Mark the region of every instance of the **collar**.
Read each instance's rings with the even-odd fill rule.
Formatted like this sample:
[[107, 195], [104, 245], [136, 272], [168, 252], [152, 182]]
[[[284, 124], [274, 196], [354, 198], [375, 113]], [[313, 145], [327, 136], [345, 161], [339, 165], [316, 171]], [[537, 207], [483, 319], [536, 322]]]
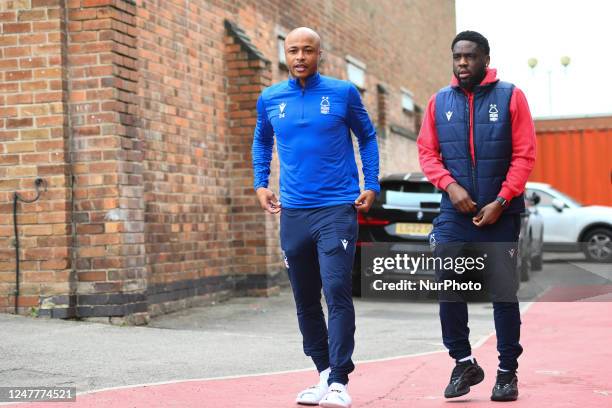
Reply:
[[[304, 89], [308, 89], [314, 87], [319, 84], [321, 80], [321, 76], [318, 71], [314, 73], [314, 74], [306, 78], [306, 83]], [[295, 78], [290, 78], [289, 83], [292, 88], [302, 89], [302, 87], [299, 81], [299, 79]]]

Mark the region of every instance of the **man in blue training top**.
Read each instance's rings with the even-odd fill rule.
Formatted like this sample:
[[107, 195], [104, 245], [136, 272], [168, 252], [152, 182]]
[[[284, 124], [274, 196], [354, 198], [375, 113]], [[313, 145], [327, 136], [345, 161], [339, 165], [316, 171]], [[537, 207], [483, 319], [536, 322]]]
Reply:
[[[304, 352], [313, 359], [320, 376], [318, 384], [299, 393], [295, 402], [302, 404], [318, 404], [324, 407], [350, 407], [352, 401], [346, 390], [348, 375], [355, 368], [351, 359], [354, 346], [355, 317], [352, 299], [351, 276], [358, 230], [357, 211], [368, 212], [380, 188], [378, 181], [379, 162], [376, 132], [362, 103], [358, 90], [351, 83], [319, 75], [318, 69], [321, 53], [320, 36], [310, 28], [301, 27], [292, 31], [285, 39], [286, 59], [292, 78], [263, 90], [257, 102], [258, 115], [252, 149], [254, 172], [254, 187], [262, 208], [271, 214], [281, 213], [280, 227], [281, 243], [296, 304], [299, 327], [303, 337]], [[280, 162], [280, 201], [268, 187], [274, 135]], [[355, 160], [350, 130], [357, 136], [363, 167], [366, 191], [360, 192], [358, 171]], [[327, 328], [321, 304], [321, 287], [324, 293], [329, 313]]]

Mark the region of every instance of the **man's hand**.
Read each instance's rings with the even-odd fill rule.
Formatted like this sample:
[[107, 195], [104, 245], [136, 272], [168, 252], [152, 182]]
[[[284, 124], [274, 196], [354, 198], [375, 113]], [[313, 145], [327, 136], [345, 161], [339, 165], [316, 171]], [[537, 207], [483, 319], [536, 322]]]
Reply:
[[449, 184], [446, 190], [453, 205], [458, 211], [465, 214], [472, 213], [476, 212], [476, 204], [471, 198], [466, 190], [460, 185], [456, 182], [452, 182], [454, 183]]
[[262, 208], [266, 211], [271, 214], [278, 214], [281, 210], [281, 204], [278, 200], [275, 194], [269, 188], [261, 187], [256, 190], [256, 194], [260, 204]]
[[473, 218], [473, 222], [476, 226], [481, 227], [491, 224], [495, 224], [503, 212], [503, 208], [498, 201], [493, 201], [481, 209], [477, 215]]
[[366, 190], [359, 195], [359, 196], [355, 201], [355, 206], [358, 211], [361, 212], [367, 213], [371, 207], [376, 197], [376, 193], [370, 190]]

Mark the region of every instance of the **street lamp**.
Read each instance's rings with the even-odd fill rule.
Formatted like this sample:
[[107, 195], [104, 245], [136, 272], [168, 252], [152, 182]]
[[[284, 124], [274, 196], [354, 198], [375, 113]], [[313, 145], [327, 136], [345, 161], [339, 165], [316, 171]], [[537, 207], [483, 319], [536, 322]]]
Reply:
[[565, 69], [570, 64], [571, 60], [572, 59], [568, 56], [562, 56], [560, 59], [561, 66], [562, 65]]
[[[549, 67], [546, 71], [548, 79], [548, 94], [549, 110], [549, 114], [552, 115], [552, 68]], [[571, 62], [571, 58], [568, 56], [563, 56], [560, 58], [560, 62], [563, 68], [563, 72], [566, 73], [567, 68]], [[538, 58], [532, 57], [527, 60], [528, 67], [532, 70], [532, 73], [534, 73], [535, 68], [538, 64]]]
[[534, 69], [538, 63], [538, 62], [537, 58], [533, 58], [533, 57], [528, 59], [528, 66], [532, 69]]

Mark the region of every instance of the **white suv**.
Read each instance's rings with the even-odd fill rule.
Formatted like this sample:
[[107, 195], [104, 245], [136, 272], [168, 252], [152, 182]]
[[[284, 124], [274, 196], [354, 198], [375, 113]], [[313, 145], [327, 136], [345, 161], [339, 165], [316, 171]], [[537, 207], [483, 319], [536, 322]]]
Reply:
[[599, 262], [612, 262], [612, 207], [600, 206], [584, 206], [572, 198], [562, 193], [545, 183], [528, 182], [526, 187], [529, 194], [536, 193], [541, 197], [538, 206], [538, 211], [542, 215], [544, 223], [544, 245], [546, 250], [559, 251], [583, 251], [589, 260]]

